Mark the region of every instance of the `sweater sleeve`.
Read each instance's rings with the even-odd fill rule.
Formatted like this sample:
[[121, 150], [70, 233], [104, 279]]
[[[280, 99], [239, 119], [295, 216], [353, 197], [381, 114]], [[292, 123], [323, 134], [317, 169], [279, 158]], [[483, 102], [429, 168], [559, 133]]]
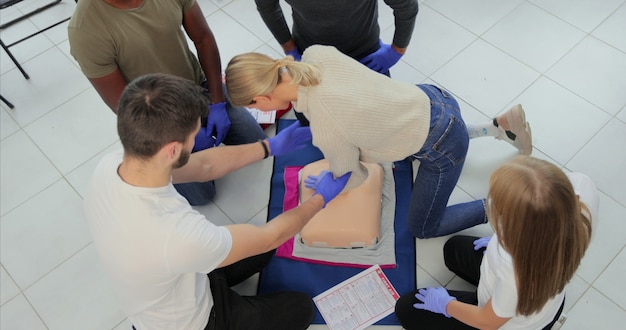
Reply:
[[350, 139], [350, 135], [345, 132], [345, 128], [341, 127], [337, 121], [329, 120], [329, 116], [322, 125], [316, 125], [312, 127], [313, 139], [313, 144], [317, 146], [322, 152], [329, 163], [329, 169], [336, 178], [342, 176], [351, 171], [352, 173], [345, 189], [351, 189], [357, 187], [365, 181], [368, 175], [368, 170], [360, 163], [360, 148]]
[[321, 83], [316, 86], [299, 88], [297, 104], [293, 105], [309, 119], [314, 145], [318, 147], [330, 163], [330, 169], [336, 177], [349, 171], [353, 172], [348, 184], [348, 188], [355, 188], [367, 178], [367, 170], [361, 166], [360, 162], [375, 163], [389, 162], [403, 159], [419, 151], [428, 135], [430, 122], [430, 99], [422, 90], [411, 84], [392, 80], [385, 76], [375, 72], [329, 46], [314, 45], [305, 50], [302, 57], [302, 62], [314, 64], [320, 67], [323, 73]]
[[281, 8], [278, 0], [255, 0], [258, 11], [264, 22], [275, 38], [281, 45], [290, 40], [292, 36]]
[[324, 152], [326, 158], [329, 162], [329, 167], [335, 178], [339, 177], [349, 172], [352, 172], [348, 182], [345, 187], [346, 190], [355, 188], [362, 184], [367, 178], [368, 172], [365, 166], [363, 166], [359, 160], [359, 149], [353, 146], [351, 147], [345, 144], [341, 144], [335, 148], [331, 148], [329, 152]]
[[395, 31], [393, 39], [393, 44], [398, 47], [405, 48], [409, 45], [413, 32], [419, 8], [417, 0], [385, 0], [385, 3], [393, 9], [395, 20]]

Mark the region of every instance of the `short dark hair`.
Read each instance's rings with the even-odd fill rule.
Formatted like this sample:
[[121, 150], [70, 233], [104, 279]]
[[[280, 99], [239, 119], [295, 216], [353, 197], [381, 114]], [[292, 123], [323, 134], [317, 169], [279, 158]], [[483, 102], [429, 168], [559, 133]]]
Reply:
[[171, 142], [184, 142], [191, 132], [197, 128], [198, 119], [208, 113], [208, 99], [203, 94], [203, 89], [192, 81], [171, 75], [163, 74], [149, 74], [137, 78], [129, 83], [124, 90], [119, 101], [117, 124], [118, 134], [125, 151], [129, 155], [146, 159], [155, 155], [162, 147]]

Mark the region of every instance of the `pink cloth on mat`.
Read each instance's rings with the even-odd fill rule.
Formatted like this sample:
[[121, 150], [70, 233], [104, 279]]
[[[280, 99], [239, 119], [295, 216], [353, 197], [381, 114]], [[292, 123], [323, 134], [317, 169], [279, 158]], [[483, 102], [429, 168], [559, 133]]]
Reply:
[[[284, 176], [285, 192], [283, 204], [283, 212], [287, 211], [298, 206], [299, 202], [299, 172], [304, 166], [286, 166], [284, 169]], [[368, 268], [372, 265], [345, 263], [341, 263], [314, 259], [302, 258], [293, 255], [294, 243], [295, 238], [292, 237], [277, 248], [276, 252], [276, 256], [311, 263], [345, 267]], [[380, 265], [381, 268], [395, 268], [395, 265]]]

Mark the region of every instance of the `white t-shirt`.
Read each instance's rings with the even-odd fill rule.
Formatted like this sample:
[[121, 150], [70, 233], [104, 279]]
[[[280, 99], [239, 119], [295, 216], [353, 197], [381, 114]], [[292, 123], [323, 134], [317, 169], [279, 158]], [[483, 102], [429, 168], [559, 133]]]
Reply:
[[[499, 329], [541, 329], [552, 321], [564, 299], [565, 292], [561, 292], [549, 300], [540, 311], [528, 316], [516, 315], [516, 309], [518, 300], [517, 287], [512, 259], [509, 253], [504, 250], [498, 241], [498, 236], [494, 234], [487, 247], [481, 266], [480, 279], [477, 292], [478, 296], [478, 305], [483, 307], [490, 298], [495, 315], [504, 318], [512, 318]], [[599, 197], [597, 190], [590, 178], [583, 174], [577, 173], [569, 173], [568, 177], [581, 201], [587, 206], [592, 214], [592, 221], [594, 230], [597, 224]]]
[[184, 198], [180, 196], [171, 183], [163, 187], [155, 188], [134, 187], [126, 183], [119, 177], [117, 170], [122, 161], [123, 152], [119, 151], [105, 156], [95, 170], [84, 204], [87, 219], [100, 257], [118, 295], [122, 310], [137, 329], [202, 329], [206, 326], [213, 303], [207, 274], [216, 268], [226, 257], [232, 247], [232, 237], [226, 228], [216, 226], [192, 208]]

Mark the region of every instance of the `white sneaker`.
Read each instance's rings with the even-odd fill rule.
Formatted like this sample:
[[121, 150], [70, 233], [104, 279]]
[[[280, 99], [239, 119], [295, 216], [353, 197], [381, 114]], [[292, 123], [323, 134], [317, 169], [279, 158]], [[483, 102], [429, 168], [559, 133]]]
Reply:
[[530, 155], [532, 151], [532, 132], [529, 124], [525, 119], [525, 113], [521, 105], [517, 104], [508, 111], [501, 115], [500, 118], [504, 117], [510, 129], [506, 130], [499, 125], [495, 118], [493, 122], [500, 130], [500, 134], [495, 138], [498, 139], [503, 140], [511, 144], [517, 148], [522, 155]]

